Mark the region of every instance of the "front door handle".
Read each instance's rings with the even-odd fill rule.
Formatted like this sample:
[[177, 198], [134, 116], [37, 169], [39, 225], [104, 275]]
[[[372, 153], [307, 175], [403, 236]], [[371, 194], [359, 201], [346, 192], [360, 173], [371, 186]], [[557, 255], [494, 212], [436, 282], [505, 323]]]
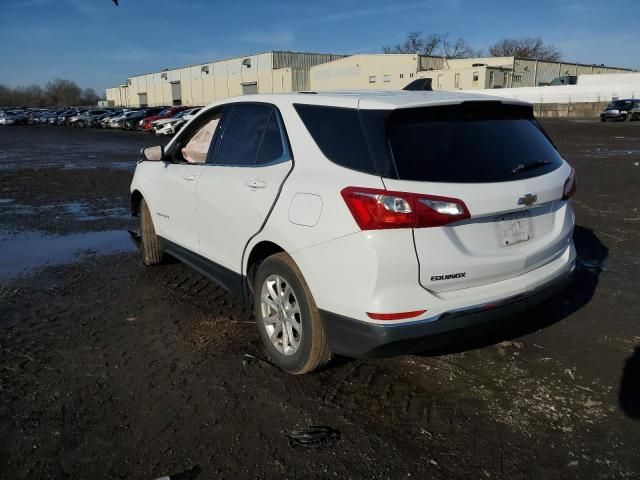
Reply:
[[263, 180], [255, 179], [254, 180], [250, 180], [246, 182], [246, 184], [249, 188], [254, 189], [262, 189], [267, 187], [267, 182]]
[[195, 175], [184, 175], [183, 178], [184, 180], [189, 181], [193, 181], [197, 178], [196, 177]]

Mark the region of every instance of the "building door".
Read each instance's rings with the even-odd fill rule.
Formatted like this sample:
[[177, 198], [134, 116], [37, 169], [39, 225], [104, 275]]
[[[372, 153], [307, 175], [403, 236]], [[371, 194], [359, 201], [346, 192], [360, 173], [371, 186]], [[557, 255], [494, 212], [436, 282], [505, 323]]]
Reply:
[[139, 98], [139, 106], [142, 107], [147, 107], [148, 105], [148, 98], [147, 93], [140, 93], [138, 94]]
[[257, 82], [251, 82], [247, 83], [243, 83], [242, 86], [242, 93], [243, 95], [252, 94], [257, 94], [258, 92], [257, 86]]
[[181, 85], [179, 81], [175, 81], [177, 82], [171, 82], [172, 105], [180, 105], [182, 104], [181, 97]]

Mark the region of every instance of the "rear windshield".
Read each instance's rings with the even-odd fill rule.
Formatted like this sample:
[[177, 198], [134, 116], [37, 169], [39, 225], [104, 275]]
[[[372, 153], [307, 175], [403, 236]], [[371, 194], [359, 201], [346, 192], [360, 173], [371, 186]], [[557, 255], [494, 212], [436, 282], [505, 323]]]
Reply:
[[537, 176], [553, 171], [561, 165], [562, 161], [556, 149], [533, 118], [531, 108], [491, 102], [469, 102], [458, 105], [393, 111], [387, 122], [387, 134], [398, 178], [402, 180], [461, 183], [478, 183], [510, 181]]

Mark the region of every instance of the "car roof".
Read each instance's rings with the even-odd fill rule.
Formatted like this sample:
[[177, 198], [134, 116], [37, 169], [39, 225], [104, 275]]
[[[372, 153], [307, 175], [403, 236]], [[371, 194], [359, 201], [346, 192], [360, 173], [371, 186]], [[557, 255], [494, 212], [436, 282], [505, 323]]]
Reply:
[[529, 103], [490, 95], [443, 91], [346, 91], [324, 92], [312, 92], [289, 93], [279, 94], [261, 94], [245, 95], [228, 99], [214, 104], [215, 105], [240, 102], [266, 102], [276, 104], [305, 104], [331, 106], [349, 108], [394, 110], [394, 109], [409, 108], [424, 106], [453, 105], [468, 101], [499, 101], [510, 104], [530, 105]]

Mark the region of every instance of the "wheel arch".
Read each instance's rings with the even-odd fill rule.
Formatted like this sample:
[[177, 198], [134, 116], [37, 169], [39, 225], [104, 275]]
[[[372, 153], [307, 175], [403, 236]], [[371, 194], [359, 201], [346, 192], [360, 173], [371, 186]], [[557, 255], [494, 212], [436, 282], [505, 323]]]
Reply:
[[255, 276], [260, 265], [264, 260], [273, 255], [279, 253], [287, 253], [283, 247], [274, 242], [267, 240], [261, 240], [251, 247], [251, 249], [247, 257], [246, 266], [244, 270], [246, 273], [247, 298], [251, 298]]
[[140, 212], [140, 208], [142, 200], [144, 197], [141, 192], [137, 188], [131, 192], [130, 200], [130, 204], [131, 216], [135, 217], [139, 216]]

